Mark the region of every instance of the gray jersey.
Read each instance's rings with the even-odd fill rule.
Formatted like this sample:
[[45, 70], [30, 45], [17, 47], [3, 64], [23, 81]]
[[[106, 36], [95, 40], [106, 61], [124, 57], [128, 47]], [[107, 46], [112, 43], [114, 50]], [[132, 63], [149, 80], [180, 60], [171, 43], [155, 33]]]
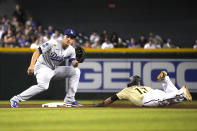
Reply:
[[58, 43], [55, 41], [48, 41], [44, 43], [38, 48], [39, 50], [41, 55], [39, 57], [37, 61], [37, 62], [41, 64], [45, 64], [47, 66], [52, 69], [54, 69], [64, 61], [67, 59], [71, 60], [75, 60], [76, 58], [75, 49], [70, 45], [64, 50], [62, 47], [62, 43], [58, 42]]

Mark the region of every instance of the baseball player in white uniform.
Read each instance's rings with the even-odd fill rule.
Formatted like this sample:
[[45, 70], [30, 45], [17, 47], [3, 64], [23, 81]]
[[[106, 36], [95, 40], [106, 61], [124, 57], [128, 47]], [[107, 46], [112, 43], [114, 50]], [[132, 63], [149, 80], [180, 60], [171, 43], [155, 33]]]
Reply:
[[[64, 33], [63, 40], [60, 42], [48, 41], [42, 44], [34, 53], [32, 57], [30, 65], [27, 71], [29, 75], [34, 73], [36, 77], [37, 81], [37, 85], [34, 85], [29, 88], [21, 93], [15, 96], [10, 99], [11, 105], [11, 107], [18, 107], [19, 102], [28, 100], [29, 99], [37, 94], [38, 94], [48, 89], [49, 87], [50, 80], [55, 79], [62, 79], [69, 78], [69, 87], [66, 95], [64, 99], [64, 101], [67, 105], [76, 106], [82, 106], [82, 104], [78, 103], [75, 99], [75, 93], [76, 93], [80, 77], [80, 70], [78, 67], [78, 62], [76, 59], [76, 55], [75, 50], [71, 45], [73, 42], [76, 36], [76, 32], [75, 31], [71, 29], [67, 29]], [[72, 63], [71, 66], [58, 66], [67, 59]]]
[[187, 87], [185, 86], [184, 85], [181, 89], [177, 89], [171, 81], [166, 71], [163, 71], [158, 75], [157, 80], [161, 81], [162, 83], [163, 90], [155, 89], [150, 88], [152, 87], [142, 86], [142, 81], [140, 77], [138, 76], [132, 76], [130, 79], [130, 81], [127, 88], [125, 88], [116, 94], [108, 98], [104, 101], [103, 102], [96, 105], [97, 107], [101, 107], [106, 106], [112, 103], [117, 100], [120, 100], [125, 99], [131, 101], [131, 103], [132, 103], [137, 106], [152, 107], [166, 106], [172, 104], [179, 103], [183, 101], [185, 99], [189, 101], [192, 101], [192, 97]]

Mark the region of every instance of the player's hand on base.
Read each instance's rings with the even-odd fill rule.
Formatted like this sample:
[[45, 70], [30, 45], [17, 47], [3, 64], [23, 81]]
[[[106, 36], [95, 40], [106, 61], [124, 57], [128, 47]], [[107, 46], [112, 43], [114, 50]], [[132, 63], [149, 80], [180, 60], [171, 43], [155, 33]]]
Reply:
[[28, 70], [27, 71], [28, 74], [30, 75], [34, 73], [34, 66], [29, 66]]

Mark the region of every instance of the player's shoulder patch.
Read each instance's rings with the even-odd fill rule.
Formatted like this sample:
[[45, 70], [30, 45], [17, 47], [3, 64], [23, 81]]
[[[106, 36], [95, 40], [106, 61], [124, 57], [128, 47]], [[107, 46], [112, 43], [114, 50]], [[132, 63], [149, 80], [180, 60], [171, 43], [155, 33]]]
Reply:
[[53, 46], [57, 46], [58, 44], [59, 43], [55, 40], [51, 40], [51, 42]]
[[57, 46], [57, 44], [58, 44], [56, 40], [49, 40], [48, 43], [52, 46]]
[[43, 43], [40, 45], [44, 48], [48, 46], [50, 44], [47, 42]]

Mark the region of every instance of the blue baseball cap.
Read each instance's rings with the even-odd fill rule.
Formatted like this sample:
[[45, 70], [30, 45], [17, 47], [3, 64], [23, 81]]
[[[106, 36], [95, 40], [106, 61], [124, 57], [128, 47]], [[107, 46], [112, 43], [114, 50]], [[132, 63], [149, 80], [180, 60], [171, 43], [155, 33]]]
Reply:
[[64, 33], [64, 35], [66, 35], [70, 36], [74, 38], [76, 37], [76, 32], [72, 29], [66, 29]]

